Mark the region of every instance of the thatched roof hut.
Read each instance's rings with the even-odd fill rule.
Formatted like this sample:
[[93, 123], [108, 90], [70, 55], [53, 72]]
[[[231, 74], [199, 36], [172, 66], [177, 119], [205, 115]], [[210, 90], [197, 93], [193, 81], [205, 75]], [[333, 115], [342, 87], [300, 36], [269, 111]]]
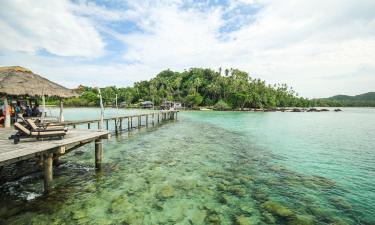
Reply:
[[0, 95], [17, 96], [32, 96], [30, 97], [53, 96], [63, 98], [75, 97], [79, 95], [72, 90], [71, 90], [40, 76], [25, 68], [17, 66], [12, 66], [8, 67], [0, 67]]

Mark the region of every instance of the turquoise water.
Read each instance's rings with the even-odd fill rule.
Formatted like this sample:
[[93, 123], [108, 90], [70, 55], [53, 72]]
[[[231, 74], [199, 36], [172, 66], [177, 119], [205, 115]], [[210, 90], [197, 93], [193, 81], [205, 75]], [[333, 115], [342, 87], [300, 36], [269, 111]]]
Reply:
[[[375, 121], [375, 109], [353, 108], [341, 112], [299, 113], [199, 112], [180, 112], [176, 122], [169, 122], [114, 137], [105, 143], [103, 171], [94, 171], [93, 145], [88, 145], [61, 158], [65, 163], [55, 170], [54, 192], [49, 195], [42, 195], [42, 174], [35, 174], [15, 182], [9, 182], [1, 187], [0, 222], [7, 224], [375, 224], [375, 152], [374, 147]], [[65, 119], [98, 118], [98, 109], [65, 109]], [[117, 115], [114, 109], [106, 109], [106, 115]], [[121, 110], [120, 114], [141, 112]], [[52, 113], [57, 115], [56, 109], [51, 109]]]

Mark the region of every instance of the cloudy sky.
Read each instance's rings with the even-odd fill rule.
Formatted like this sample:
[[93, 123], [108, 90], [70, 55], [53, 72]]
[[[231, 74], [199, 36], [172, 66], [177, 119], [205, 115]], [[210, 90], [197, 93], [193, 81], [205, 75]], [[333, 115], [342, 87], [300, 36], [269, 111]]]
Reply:
[[325, 97], [337, 94], [357, 94], [369, 91], [375, 91], [375, 0], [196, 0], [116, 0], [94, 1], [78, 0], [74, 1], [62, 0], [0, 0], [0, 65], [18, 65], [26, 67], [43, 76], [70, 87], [74, 87], [80, 84], [99, 86], [113, 85], [120, 86], [130, 86], [135, 81], [153, 78], [157, 72], [167, 68], [180, 71], [193, 67], [228, 68], [237, 68], [247, 71], [251, 76], [263, 79], [270, 83], [287, 83], [295, 88], [304, 97]]

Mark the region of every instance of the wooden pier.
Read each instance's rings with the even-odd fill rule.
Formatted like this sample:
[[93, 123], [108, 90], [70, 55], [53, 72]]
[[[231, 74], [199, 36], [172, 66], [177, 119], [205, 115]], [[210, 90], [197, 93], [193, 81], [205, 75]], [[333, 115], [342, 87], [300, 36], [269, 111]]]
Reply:
[[[0, 129], [0, 170], [4, 166], [21, 161], [37, 157], [43, 162], [44, 172], [44, 190], [47, 192], [51, 190], [53, 177], [53, 162], [58, 160], [59, 157], [90, 142], [95, 142], [95, 167], [100, 170], [103, 154], [103, 148], [102, 139], [106, 139], [110, 138], [109, 124], [110, 122], [114, 123], [114, 132], [117, 133], [125, 130], [138, 129], [144, 126], [149, 126], [150, 122], [152, 124], [159, 123], [165, 120], [172, 120], [177, 119], [177, 115], [178, 111], [161, 111], [153, 113], [136, 115], [110, 117], [112, 118], [104, 118], [103, 125], [108, 130], [91, 129], [91, 124], [98, 124], [99, 127], [100, 120], [88, 120], [68, 121], [62, 122], [63, 125], [72, 127], [75, 129], [69, 129], [63, 140], [51, 140], [47, 139], [43, 140], [29, 139], [24, 139], [18, 144], [13, 144], [13, 141], [9, 140], [8, 137], [16, 132], [14, 129], [8, 128]], [[76, 129], [76, 127], [87, 123], [87, 129]]]

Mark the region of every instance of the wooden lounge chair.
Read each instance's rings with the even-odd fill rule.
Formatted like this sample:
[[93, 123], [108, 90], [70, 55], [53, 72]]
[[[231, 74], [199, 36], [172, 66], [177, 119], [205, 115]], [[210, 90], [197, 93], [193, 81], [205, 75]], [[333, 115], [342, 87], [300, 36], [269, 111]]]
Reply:
[[61, 139], [66, 135], [66, 131], [62, 130], [30, 130], [25, 127], [19, 123], [17, 122], [13, 124], [18, 131], [15, 135], [10, 136], [9, 139], [13, 139], [14, 140], [14, 144], [18, 144], [21, 138], [38, 138], [36, 139], [45, 138], [51, 138], [49, 139], [56, 138]]
[[68, 128], [63, 126], [48, 126], [44, 125], [44, 126], [39, 125], [39, 126], [35, 124], [35, 122], [31, 119], [26, 119], [25, 122], [33, 129], [31, 130], [38, 131], [63, 131], [67, 132], [68, 130]]

